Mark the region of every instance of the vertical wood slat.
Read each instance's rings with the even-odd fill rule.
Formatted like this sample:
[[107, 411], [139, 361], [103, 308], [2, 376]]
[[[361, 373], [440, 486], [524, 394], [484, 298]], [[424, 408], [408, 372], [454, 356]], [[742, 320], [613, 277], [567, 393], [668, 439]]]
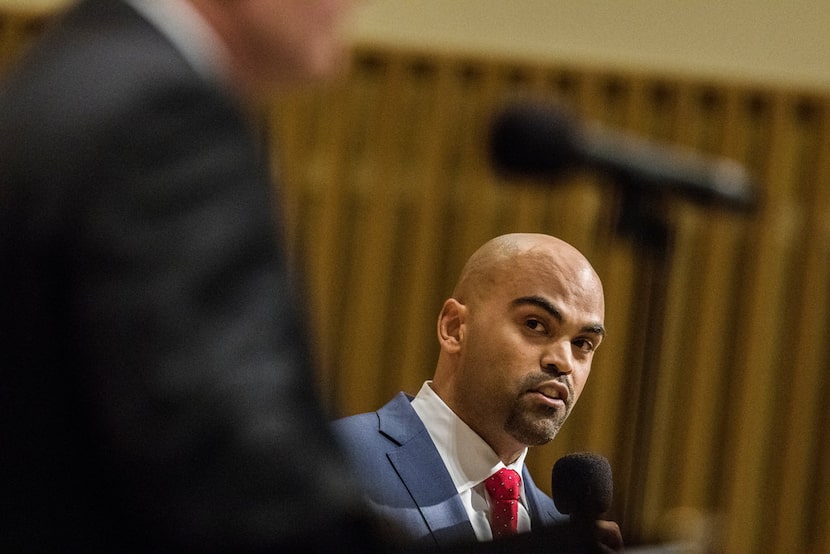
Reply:
[[[302, 269], [307, 284], [309, 324], [318, 334], [316, 345], [319, 369], [316, 379], [326, 407], [334, 413], [340, 410], [337, 397], [339, 376], [334, 368], [336, 364], [338, 338], [337, 331], [327, 322], [343, 316], [343, 298], [340, 292], [345, 288], [344, 263], [340, 241], [342, 221], [348, 217], [344, 210], [346, 191], [337, 183], [348, 173], [349, 159], [347, 134], [353, 130], [353, 114], [361, 103], [355, 99], [359, 94], [355, 87], [339, 88], [319, 94], [315, 102], [308, 102], [304, 97], [288, 96], [279, 99], [282, 110], [269, 114], [274, 133], [280, 140], [274, 141], [278, 181], [292, 186], [283, 186], [280, 195], [286, 204], [282, 208], [289, 241], [296, 262]], [[336, 112], [340, 117], [331, 117]]]
[[[351, 411], [367, 405], [377, 405], [381, 386], [389, 368], [384, 367], [383, 349], [392, 289], [390, 263], [393, 258], [397, 223], [396, 184], [393, 170], [399, 167], [398, 138], [395, 133], [400, 132], [395, 115], [399, 108], [397, 98], [403, 93], [404, 69], [399, 60], [393, 59], [388, 63], [387, 74], [380, 84], [381, 92], [375, 113], [370, 113], [372, 120], [367, 136], [376, 140], [367, 143], [367, 157], [351, 192], [354, 205], [354, 240], [362, 247], [354, 251], [350, 260], [351, 292], [347, 297], [347, 308], [344, 318], [349, 324], [343, 327], [342, 372], [343, 384], [350, 393], [342, 399], [344, 409]], [[386, 260], [386, 271], [378, 271], [377, 259]]]
[[[695, 372], [691, 371], [663, 371], [656, 375], [657, 380], [651, 447], [646, 456], [647, 478], [644, 485], [642, 522], [645, 529], [659, 525], [667, 505], [684, 505], [677, 478], [682, 473], [677, 464], [685, 464], [687, 453], [681, 449], [686, 443], [687, 430], [678, 414], [688, 412], [689, 379]], [[696, 301], [702, 286], [699, 286], [700, 248], [701, 217], [697, 209], [687, 207], [678, 211], [675, 218], [676, 232], [673, 248], [673, 270], [667, 286], [666, 329], [661, 362], [662, 367], [673, 367], [692, 362], [689, 358], [691, 342], [697, 337], [700, 327], [692, 324], [683, 316]], [[691, 146], [698, 131], [700, 119], [698, 115], [699, 104], [695, 100], [695, 87], [679, 86], [674, 92], [675, 98], [672, 104], [665, 103], [663, 110], [673, 107], [674, 116], [664, 140], [674, 140]]]
[[[826, 463], [830, 456], [830, 410], [819, 410], [814, 421], [808, 422], [809, 429], [813, 430], [812, 442], [816, 445], [813, 468], [806, 480], [810, 483], [816, 483], [809, 492], [810, 496], [804, 499], [802, 510], [807, 512], [805, 535], [813, 552], [830, 552], [830, 526], [826, 525], [830, 518], [830, 464]], [[830, 157], [826, 154], [830, 149], [830, 108], [827, 101], [816, 100], [821, 109], [822, 132], [819, 145], [815, 186], [826, 194], [830, 187]], [[830, 347], [823, 337], [821, 341], [822, 349], [818, 362], [813, 369], [817, 374], [816, 383], [820, 386], [819, 399], [819, 406], [827, 406], [830, 402], [830, 381], [826, 376], [825, 371], [830, 365]], [[815, 250], [827, 260], [827, 246], [830, 242], [830, 201], [825, 197], [818, 205], [824, 206], [823, 212], [816, 214], [816, 227], [820, 243]], [[821, 322], [816, 326], [826, 328], [830, 323], [827, 309]], [[823, 281], [820, 286], [827, 288], [827, 281]]]
[[[734, 262], [738, 257], [744, 225], [741, 216], [716, 212], [701, 216], [698, 237], [699, 250], [687, 261], [692, 265], [690, 279], [686, 292], [694, 291], [694, 295], [689, 295], [687, 307], [696, 314], [692, 320], [687, 322], [687, 328], [692, 334], [687, 360], [675, 360], [679, 368], [682, 364], [688, 379], [683, 395], [685, 408], [677, 412], [694, 414], [694, 425], [686, 425], [684, 440], [677, 453], [682, 463], [674, 468], [678, 501], [681, 506], [711, 506], [711, 493], [706, 486], [707, 480], [717, 469], [719, 460], [717, 456], [708, 456], [703, 454], [718, 447], [721, 440], [718, 405], [727, 405], [729, 401], [724, 394], [733, 359], [735, 297], [731, 292], [734, 283], [740, 281], [740, 267]], [[723, 112], [717, 133], [718, 141], [727, 142], [718, 149], [710, 144], [710, 149], [721, 155], [730, 154], [728, 142], [740, 141], [739, 105], [742, 99], [733, 88], [723, 91], [721, 100]]]
[[[643, 513], [638, 507], [642, 504], [647, 468], [643, 462], [642, 453], [651, 451], [650, 437], [641, 432], [647, 426], [654, 408], [655, 355], [663, 337], [664, 283], [658, 283], [667, 262], [665, 249], [671, 240], [660, 228], [646, 229], [629, 231], [609, 229], [612, 234], [607, 240], [611, 248], [620, 249], [626, 257], [617, 261], [628, 265], [632, 279], [626, 286], [627, 290], [613, 292], [631, 297], [627, 319], [621, 323], [629, 327], [628, 339], [623, 345], [626, 365], [618, 394], [626, 402], [618, 420], [626, 423], [616, 428], [615, 459], [619, 484], [626, 493], [621, 499], [627, 534], [637, 540], [641, 534]], [[596, 99], [603, 102], [593, 108], [600, 110], [597, 117], [615, 127], [626, 128], [642, 134], [649, 125], [649, 106], [642, 101], [645, 84], [644, 80], [627, 80], [618, 75], [611, 75], [598, 82], [601, 86]], [[639, 193], [627, 190], [636, 182], [623, 181], [616, 184], [618, 189], [609, 198], [617, 204], [616, 210], [624, 210], [625, 196], [641, 197]], [[627, 218], [631, 215], [620, 211], [615, 218]], [[636, 225], [651, 225], [645, 219]]]
[[[407, 278], [400, 283], [402, 287], [395, 310], [395, 321], [405, 321], [404, 329], [433, 329], [441, 301], [432, 285], [434, 276], [439, 273], [442, 243], [446, 238], [442, 232], [442, 221], [447, 192], [441, 185], [441, 174], [445, 170], [447, 143], [449, 132], [448, 125], [459, 100], [457, 74], [450, 63], [425, 64], [423, 71], [428, 72], [430, 81], [415, 92], [429, 98], [422, 109], [410, 121], [416, 131], [411, 142], [423, 149], [423, 154], [413, 160], [408, 177], [413, 184], [409, 192], [413, 197], [411, 236], [401, 255], [404, 259]], [[422, 381], [431, 375], [432, 365], [427, 363], [426, 353], [437, 352], [437, 341], [434, 334], [423, 332], [405, 332], [400, 338], [400, 356], [389, 360], [390, 366], [420, 368], [421, 371], [397, 372], [390, 383], [390, 390], [384, 391], [389, 396], [399, 390], [415, 392]]]
[[[792, 284], [799, 292], [793, 300], [798, 316], [795, 320], [793, 336], [797, 338], [791, 350], [793, 354], [787, 362], [792, 376], [787, 391], [789, 395], [786, 408], [786, 425], [781, 434], [780, 466], [768, 482], [775, 488], [775, 514], [770, 523], [771, 551], [827, 551], [818, 549], [811, 542], [811, 522], [828, 521], [821, 518], [813, 519], [810, 509], [815, 485], [821, 478], [817, 467], [824, 466], [820, 445], [827, 442], [827, 434], [821, 431], [826, 428], [819, 425], [826, 387], [827, 347], [825, 337], [829, 319], [827, 308], [830, 303], [830, 246], [830, 188], [815, 185], [830, 182], [830, 159], [820, 154], [830, 151], [830, 111], [825, 107], [805, 116], [800, 133], [805, 143], [798, 150], [805, 154], [799, 163], [796, 182], [806, 187], [807, 212], [803, 244], [803, 269]], [[799, 105], [791, 105], [791, 109], [798, 119]], [[826, 528], [815, 524], [812, 528]]]
[[[740, 279], [738, 260], [745, 226], [741, 217], [715, 210], [688, 208], [681, 211], [677, 220], [679, 231], [673, 258], [673, 279], [667, 323], [671, 328], [667, 333], [661, 370], [665, 373], [658, 388], [653, 431], [655, 436], [648, 466], [649, 475], [643, 508], [646, 528], [657, 529], [662, 519], [672, 513], [672, 507], [686, 509], [686, 517], [696, 508], [698, 521], [685, 523], [707, 524], [700, 510], [711, 510], [713, 501], [712, 475], [718, 473], [720, 445], [723, 439], [720, 427], [721, 411], [731, 401], [724, 393], [732, 368], [732, 357], [735, 329], [734, 309], [736, 296], [731, 289]], [[691, 82], [679, 85], [678, 112], [675, 141], [706, 151], [734, 156], [742, 141], [739, 109], [744, 96], [732, 87], [718, 89], [716, 96]]]
[[[773, 212], [768, 205], [758, 221], [756, 251], [751, 262], [748, 286], [744, 292], [748, 301], [743, 320], [752, 322], [753, 330], [746, 339], [745, 346], [738, 359], [738, 374], [733, 386], [734, 423], [728, 431], [727, 438], [732, 446], [726, 467], [733, 477], [726, 483], [725, 498], [726, 516], [724, 545], [727, 552], [738, 552], [741, 548], [755, 552], [768, 552], [769, 545], [765, 540], [764, 518], [773, 499], [768, 488], [768, 464], [775, 453], [770, 435], [781, 394], [776, 388], [780, 367], [790, 362], [782, 353], [784, 335], [778, 329], [782, 314], [786, 313], [786, 296], [783, 287], [790, 258], [797, 219], [788, 190], [781, 190], [782, 205]], [[765, 176], [766, 183], [790, 184], [787, 173], [792, 160], [787, 155], [786, 139], [789, 135], [786, 100], [781, 94], [771, 97], [770, 151], [778, 154], [774, 159], [770, 157]]]
[[[805, 500], [805, 505], [800, 509], [807, 512], [805, 533], [806, 537], [805, 541], [811, 545], [812, 552], [830, 552], [830, 527], [826, 523], [830, 518], [830, 464], [826, 463], [830, 456], [830, 410], [825, 409], [811, 425], [816, 435], [813, 439], [817, 446], [814, 469], [806, 479], [812, 486], [812, 494], [810, 498]], [[826, 407], [830, 401], [830, 388], [825, 377], [822, 384], [821, 405]], [[830, 363], [830, 358], [825, 341], [825, 349], [822, 366], [826, 368]]]

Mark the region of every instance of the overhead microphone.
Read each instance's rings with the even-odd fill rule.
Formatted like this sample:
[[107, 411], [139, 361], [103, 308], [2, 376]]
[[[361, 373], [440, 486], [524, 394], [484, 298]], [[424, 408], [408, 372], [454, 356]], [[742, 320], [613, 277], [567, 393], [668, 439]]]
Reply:
[[705, 155], [691, 149], [651, 141], [636, 135], [578, 119], [573, 113], [556, 104], [521, 102], [507, 106], [496, 115], [491, 125], [489, 143], [491, 160], [496, 169], [504, 173], [550, 180], [574, 169], [592, 168], [616, 177], [624, 186], [632, 185], [644, 190], [676, 192], [700, 203], [720, 205], [734, 209], [751, 209], [756, 203], [755, 185], [744, 167], [732, 159]]

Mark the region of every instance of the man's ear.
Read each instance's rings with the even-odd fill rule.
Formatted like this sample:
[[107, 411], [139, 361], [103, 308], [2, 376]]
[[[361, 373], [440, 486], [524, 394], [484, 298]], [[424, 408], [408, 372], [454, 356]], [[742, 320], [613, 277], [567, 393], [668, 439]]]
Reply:
[[449, 353], [455, 353], [459, 351], [464, 337], [467, 312], [466, 306], [453, 298], [449, 298], [444, 303], [438, 317], [437, 326], [438, 338], [441, 349]]

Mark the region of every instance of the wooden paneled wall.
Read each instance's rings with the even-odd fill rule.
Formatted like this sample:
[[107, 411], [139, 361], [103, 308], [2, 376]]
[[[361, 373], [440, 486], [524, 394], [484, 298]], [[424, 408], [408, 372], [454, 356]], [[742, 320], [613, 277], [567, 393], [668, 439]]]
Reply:
[[[557, 235], [579, 247], [592, 261], [605, 284], [609, 335], [598, 353], [584, 396], [560, 435], [549, 445], [531, 450], [528, 462], [539, 485], [549, 489], [549, 471], [555, 459], [568, 452], [590, 450], [607, 455], [615, 471], [614, 518], [620, 521], [629, 544], [693, 537], [710, 552], [830, 552], [830, 414], [828, 322], [830, 294], [830, 93], [766, 87], [762, 85], [567, 66], [365, 46], [356, 48], [351, 70], [334, 86], [277, 99], [269, 120], [282, 148], [275, 160], [281, 171], [287, 234], [299, 268], [305, 273], [320, 358], [319, 387], [323, 402], [336, 416], [376, 409], [400, 389], [413, 393], [431, 375], [437, 354], [435, 318], [466, 258], [485, 240], [503, 232], [536, 231]], [[624, 187], [604, 177], [584, 172], [548, 182], [505, 181], [490, 170], [485, 149], [488, 119], [506, 99], [527, 95], [564, 102], [585, 116], [657, 139], [736, 158], [757, 174], [761, 200], [756, 211], [747, 214], [696, 205], [677, 197], [648, 197], [663, 227], [648, 231], [655, 241], [618, 232], [615, 223]], [[43, 23], [40, 15], [30, 20], [0, 18], [0, 64], [6, 64]]]
[[[528, 460], [538, 483], [547, 488], [552, 462], [566, 452], [589, 450], [607, 455], [615, 469], [615, 513], [630, 544], [691, 537], [715, 552], [830, 552], [830, 456], [828, 396], [828, 311], [830, 299], [830, 94], [730, 82], [421, 52], [366, 46], [356, 50], [351, 71], [341, 83], [320, 92], [282, 99], [272, 118], [281, 143], [290, 240], [307, 275], [322, 361], [320, 387], [327, 405], [338, 415], [376, 409], [400, 389], [414, 394], [433, 369], [437, 353], [434, 320], [464, 261], [483, 241], [503, 232], [532, 231], [554, 234], [574, 243], [591, 259], [605, 283], [609, 336], [598, 353], [587, 389], [569, 422], [552, 444], [532, 450]], [[547, 182], [507, 181], [494, 174], [486, 159], [487, 124], [495, 110], [507, 100], [528, 95], [563, 102], [585, 116], [653, 138], [737, 159], [757, 176], [760, 202], [749, 214], [698, 205], [683, 198], [655, 195], [648, 198], [661, 225], [642, 238], [618, 232], [614, 224], [625, 187], [603, 176], [583, 172]]]

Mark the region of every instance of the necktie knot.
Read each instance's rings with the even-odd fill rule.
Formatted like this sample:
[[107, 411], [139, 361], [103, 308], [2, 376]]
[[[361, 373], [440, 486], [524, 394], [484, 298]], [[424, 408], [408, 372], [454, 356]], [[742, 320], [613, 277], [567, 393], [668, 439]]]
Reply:
[[521, 483], [521, 477], [516, 471], [506, 468], [502, 468], [485, 481], [485, 486], [492, 500], [491, 527], [493, 531], [494, 539], [516, 533], [518, 528], [518, 502], [520, 497]]

